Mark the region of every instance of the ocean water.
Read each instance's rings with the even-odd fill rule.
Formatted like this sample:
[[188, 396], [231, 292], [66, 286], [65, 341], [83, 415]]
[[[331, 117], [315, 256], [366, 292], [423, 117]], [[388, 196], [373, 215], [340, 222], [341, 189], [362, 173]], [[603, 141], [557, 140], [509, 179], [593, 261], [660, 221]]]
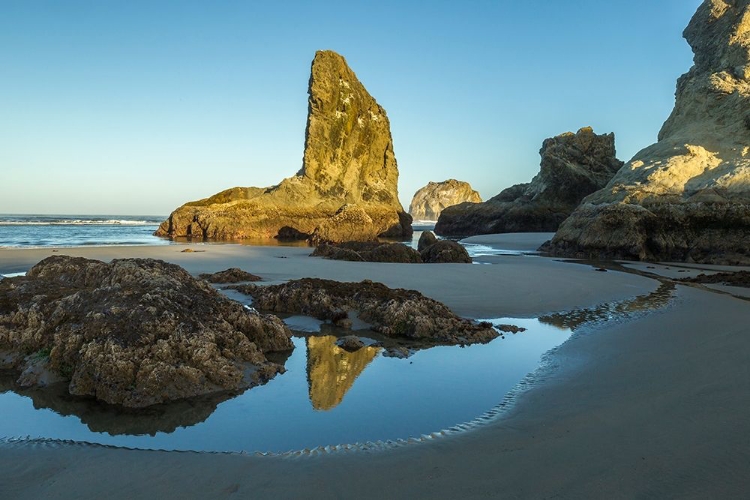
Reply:
[[165, 217], [161, 216], [87, 215], [27, 215], [7, 214], [0, 216], [0, 247], [12, 248], [64, 247], [87, 246], [131, 245], [147, 245], [170, 244], [169, 240], [152, 236]]

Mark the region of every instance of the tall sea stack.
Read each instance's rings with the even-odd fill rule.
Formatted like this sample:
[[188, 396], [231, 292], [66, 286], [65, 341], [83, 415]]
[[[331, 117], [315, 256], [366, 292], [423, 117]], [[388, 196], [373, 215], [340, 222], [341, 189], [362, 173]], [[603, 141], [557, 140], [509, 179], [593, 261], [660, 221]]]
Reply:
[[232, 188], [205, 199], [187, 203], [173, 212], [156, 232], [156, 236], [183, 237], [206, 240], [239, 240], [255, 238], [305, 239], [335, 242], [351, 240], [370, 240], [379, 236], [406, 237], [411, 235], [411, 217], [405, 213], [399, 201], [397, 192], [398, 172], [388, 118], [385, 111], [365, 89], [341, 55], [331, 51], [318, 51], [313, 60], [309, 85], [309, 104], [302, 169], [295, 176], [285, 179], [278, 185], [266, 188]]
[[595, 258], [613, 258], [731, 263], [750, 263], [750, 0], [704, 0], [683, 34], [694, 51], [694, 66], [677, 81], [675, 108], [659, 133], [658, 142], [637, 153], [603, 189], [589, 196], [562, 225], [547, 248], [553, 255]]

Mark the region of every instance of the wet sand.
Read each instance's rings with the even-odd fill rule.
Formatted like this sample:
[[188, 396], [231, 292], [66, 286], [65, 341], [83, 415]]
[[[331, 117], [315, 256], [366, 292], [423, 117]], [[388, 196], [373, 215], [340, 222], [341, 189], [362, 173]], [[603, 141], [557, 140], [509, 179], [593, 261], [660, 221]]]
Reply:
[[[676, 297], [667, 308], [628, 321], [604, 323], [581, 330], [552, 354], [532, 385], [520, 392], [502, 416], [477, 429], [424, 443], [371, 452], [343, 452], [300, 458], [133, 451], [92, 446], [50, 443], [0, 443], [0, 490], [2, 498], [237, 498], [465, 498], [488, 497], [513, 498], [670, 498], [743, 497], [750, 487], [750, 362], [750, 303], [746, 300], [692, 287], [678, 286]], [[160, 257], [181, 264], [195, 273], [238, 266], [272, 281], [304, 276], [317, 276], [343, 280], [374, 279], [395, 286], [415, 288], [451, 306], [459, 314], [472, 317], [531, 316], [627, 298], [654, 290], [659, 282], [631, 274], [594, 271], [592, 267], [535, 257], [492, 257], [493, 265], [404, 265], [337, 262], [308, 258], [309, 249], [241, 246], [198, 246], [206, 253], [181, 254], [182, 247], [79, 249], [72, 253], [107, 259], [124, 255]], [[44, 252], [0, 250], [0, 274], [37, 261]]]

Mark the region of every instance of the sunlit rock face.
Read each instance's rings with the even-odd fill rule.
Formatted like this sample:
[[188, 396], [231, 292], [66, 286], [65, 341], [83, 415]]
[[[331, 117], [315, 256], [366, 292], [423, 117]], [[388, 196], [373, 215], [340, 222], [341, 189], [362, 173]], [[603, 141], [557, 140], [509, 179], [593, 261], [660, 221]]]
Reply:
[[345, 395], [352, 387], [356, 379], [378, 354], [381, 348], [377, 347], [363, 347], [353, 352], [349, 352], [336, 345], [337, 338], [333, 336], [316, 336], [307, 338], [307, 372], [310, 401], [315, 410], [331, 410], [342, 402]]
[[724, 263], [750, 263], [750, 0], [705, 0], [683, 33], [694, 52], [694, 66], [677, 81], [675, 107], [659, 133], [658, 142], [642, 150], [618, 172], [605, 188], [587, 197], [578, 209], [562, 225], [548, 248], [554, 255], [653, 260], [679, 260]]
[[614, 134], [597, 134], [588, 126], [575, 133], [567, 132], [545, 140], [540, 151], [541, 160], [539, 173], [528, 183], [516, 185], [506, 189], [485, 203], [463, 203], [444, 209], [435, 227], [436, 234], [450, 236], [465, 236], [479, 234], [516, 232], [544, 232], [555, 231], [563, 220], [568, 217], [585, 196], [605, 186], [623, 163], [616, 158]]
[[452, 179], [441, 182], [430, 182], [415, 193], [409, 208], [410, 215], [416, 220], [420, 220], [437, 221], [439, 216], [445, 208], [466, 202], [473, 203], [480, 203], [482, 200], [480, 194], [472, 188], [469, 183]]
[[342, 56], [331, 51], [318, 51], [313, 60], [309, 85], [308, 113], [302, 169], [296, 175], [268, 188], [232, 188], [205, 199], [188, 203], [177, 209], [161, 225], [155, 235], [161, 236], [224, 240], [238, 240], [255, 238], [312, 239], [316, 242], [358, 240], [371, 240], [381, 235], [395, 237], [411, 235], [411, 219], [400, 204], [397, 191], [398, 171], [387, 114], [359, 81]]

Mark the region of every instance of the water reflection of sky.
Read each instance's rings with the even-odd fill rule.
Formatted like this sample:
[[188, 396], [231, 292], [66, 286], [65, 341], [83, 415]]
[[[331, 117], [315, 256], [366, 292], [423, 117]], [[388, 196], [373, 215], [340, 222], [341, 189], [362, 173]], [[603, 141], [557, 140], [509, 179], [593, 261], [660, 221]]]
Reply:
[[[286, 362], [287, 373], [229, 400], [205, 399], [180, 403], [181, 407], [156, 409], [146, 416], [130, 415], [121, 419], [111, 408], [70, 398], [41, 397], [27, 390], [23, 396], [9, 390], [7, 379], [1, 387], [0, 404], [4, 415], [0, 422], [0, 437], [31, 436], [73, 440], [140, 448], [221, 451], [283, 451], [339, 444], [413, 437], [453, 426], [473, 419], [495, 406], [526, 374], [535, 369], [543, 353], [564, 341], [570, 333], [532, 319], [502, 319], [497, 323], [513, 323], [528, 328], [526, 332], [506, 336], [488, 344], [465, 347], [437, 347], [417, 352], [407, 359], [385, 358], [379, 350], [351, 371], [351, 364], [331, 362], [331, 358], [346, 359], [332, 341], [316, 349], [330, 360], [311, 371], [305, 337], [294, 338], [295, 350]], [[335, 387], [335, 382], [330, 382], [331, 390], [339, 393], [326, 399], [326, 409], [316, 408], [311, 400], [310, 374], [332, 381], [342, 380], [348, 387]], [[143, 435], [112, 435], [106, 432], [126, 433], [129, 427]], [[62, 416], [49, 407], [70, 415]], [[46, 409], [34, 410], [35, 404]], [[185, 417], [181, 426], [178, 418]], [[343, 368], [348, 373], [337, 373]]]
[[[286, 365], [287, 372], [260, 386], [236, 396], [225, 394], [192, 399], [137, 412], [123, 412], [112, 407], [47, 390], [18, 388], [13, 385], [14, 376], [0, 373], [0, 437], [53, 438], [150, 449], [217, 451], [288, 451], [321, 446], [416, 437], [470, 421], [496, 406], [526, 375], [538, 367], [542, 354], [564, 342], [572, 332], [584, 325], [627, 318], [666, 306], [674, 295], [674, 284], [665, 283], [652, 293], [624, 301], [531, 319], [492, 319], [494, 324], [514, 324], [528, 329], [524, 333], [508, 334], [485, 345], [435, 347], [419, 351], [405, 359], [384, 356], [382, 348], [370, 347], [358, 353], [348, 354], [336, 345], [336, 329], [308, 317], [290, 316], [284, 321], [304, 332], [293, 339], [296, 348], [288, 358], [275, 360]], [[311, 331], [321, 336], [310, 339]]]

